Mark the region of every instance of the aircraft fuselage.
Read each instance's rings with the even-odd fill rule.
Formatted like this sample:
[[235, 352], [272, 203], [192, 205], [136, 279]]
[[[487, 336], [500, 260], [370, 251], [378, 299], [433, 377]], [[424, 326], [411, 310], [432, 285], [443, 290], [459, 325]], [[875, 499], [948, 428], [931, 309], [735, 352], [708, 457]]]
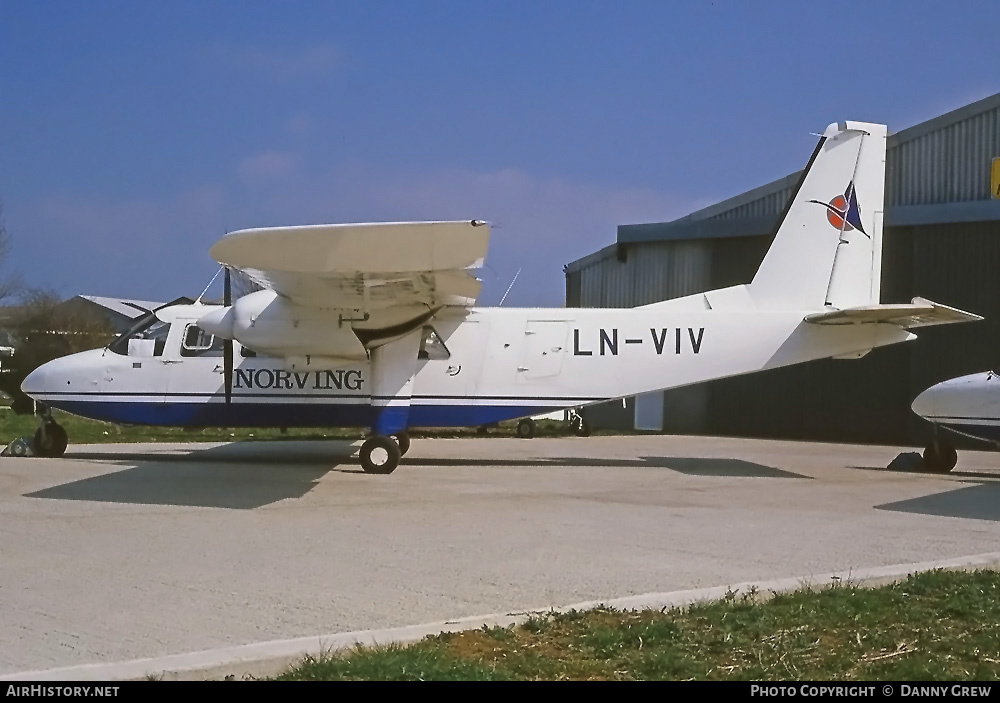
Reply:
[[[442, 311], [427, 324], [435, 339], [420, 349], [409, 402], [408, 427], [472, 427], [831, 356], [861, 354], [875, 347], [909, 339], [913, 335], [893, 325], [842, 326], [816, 325], [802, 321], [807, 311], [780, 311], [691, 309], [696, 297], [631, 309], [525, 309], [479, 308]], [[176, 426], [370, 427], [376, 415], [371, 361], [348, 362], [333, 368], [293, 369], [281, 357], [246, 356], [236, 343], [231, 393], [227, 403], [220, 347], [190, 351], [181, 343], [191, 340], [191, 328], [212, 306], [191, 306], [189, 316], [178, 315], [166, 332], [158, 354], [92, 350], [53, 361], [30, 375], [23, 386], [26, 393], [50, 406], [82, 416], [119, 423]]]

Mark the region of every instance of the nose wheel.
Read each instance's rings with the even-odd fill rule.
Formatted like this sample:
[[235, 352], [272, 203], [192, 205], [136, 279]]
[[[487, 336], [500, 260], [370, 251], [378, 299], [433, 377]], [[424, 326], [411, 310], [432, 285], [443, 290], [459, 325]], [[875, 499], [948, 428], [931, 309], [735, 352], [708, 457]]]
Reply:
[[923, 463], [925, 467], [931, 471], [938, 473], [948, 473], [957, 465], [957, 452], [954, 446], [947, 441], [935, 438], [928, 444], [923, 453]]
[[34, 434], [33, 443], [33, 450], [37, 456], [54, 458], [62, 456], [67, 448], [68, 438], [65, 428], [53, 421], [44, 421]]

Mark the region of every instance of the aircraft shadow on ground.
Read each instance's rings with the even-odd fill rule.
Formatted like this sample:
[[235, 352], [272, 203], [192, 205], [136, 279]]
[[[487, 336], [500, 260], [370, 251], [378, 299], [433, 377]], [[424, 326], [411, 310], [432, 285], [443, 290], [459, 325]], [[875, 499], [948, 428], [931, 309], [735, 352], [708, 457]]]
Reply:
[[876, 509], [939, 516], [996, 521], [1000, 521], [1000, 483], [993, 482], [973, 485], [916, 498], [874, 506]]
[[254, 509], [290, 498], [303, 497], [327, 472], [340, 469], [361, 472], [352, 464], [350, 443], [325, 442], [312, 447], [248, 442], [173, 454], [155, 454], [136, 452], [66, 453], [67, 458], [104, 461], [129, 468], [28, 493], [26, 497], [118, 503], [242, 509]]
[[[248, 442], [167, 454], [99, 452], [67, 453], [65, 457], [91, 461], [96, 460], [122, 466], [122, 470], [91, 477], [28, 493], [25, 497], [117, 503], [241, 509], [254, 509], [286, 499], [303, 497], [327, 472], [362, 473], [356, 463], [355, 448], [348, 442], [316, 443], [312, 445], [269, 444]], [[661, 468], [693, 476], [772, 478], [812, 478], [741, 459], [682, 457], [641, 457], [634, 459], [604, 459], [589, 457], [571, 457], [504, 459], [449, 459], [412, 457], [404, 459], [397, 472], [419, 467], [604, 467]], [[392, 476], [371, 476], [372, 481], [392, 480]]]
[[584, 457], [559, 457], [503, 459], [430, 458], [408, 457], [403, 460], [400, 470], [407, 466], [446, 467], [450, 466], [486, 468], [502, 466], [517, 467], [600, 467], [623, 468], [661, 468], [693, 476], [773, 478], [798, 478], [811, 479], [811, 477], [740, 459], [688, 457], [662, 457], [656, 456], [627, 459]]

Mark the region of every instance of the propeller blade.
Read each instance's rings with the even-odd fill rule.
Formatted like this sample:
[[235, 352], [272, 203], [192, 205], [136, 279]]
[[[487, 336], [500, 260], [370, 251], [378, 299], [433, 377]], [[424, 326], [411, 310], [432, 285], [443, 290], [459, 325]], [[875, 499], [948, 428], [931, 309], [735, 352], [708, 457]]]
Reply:
[[[225, 401], [228, 405], [231, 403], [233, 372], [233, 343], [231, 339], [225, 339], [224, 344], [224, 367]], [[228, 307], [232, 305], [231, 294], [231, 281], [230, 268], [227, 266], [224, 273], [224, 305]]]

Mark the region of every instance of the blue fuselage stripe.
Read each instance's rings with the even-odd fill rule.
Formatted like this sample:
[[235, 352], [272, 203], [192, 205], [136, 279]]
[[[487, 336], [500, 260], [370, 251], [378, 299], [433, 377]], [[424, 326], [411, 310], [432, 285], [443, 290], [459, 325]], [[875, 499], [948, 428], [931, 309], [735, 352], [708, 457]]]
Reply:
[[[371, 427], [377, 418], [378, 409], [363, 403], [280, 403], [168, 402], [89, 400], [48, 400], [47, 405], [73, 414], [114, 423], [182, 427]], [[408, 427], [473, 427], [527, 416], [543, 414], [560, 409], [561, 405], [415, 404], [409, 407]]]

